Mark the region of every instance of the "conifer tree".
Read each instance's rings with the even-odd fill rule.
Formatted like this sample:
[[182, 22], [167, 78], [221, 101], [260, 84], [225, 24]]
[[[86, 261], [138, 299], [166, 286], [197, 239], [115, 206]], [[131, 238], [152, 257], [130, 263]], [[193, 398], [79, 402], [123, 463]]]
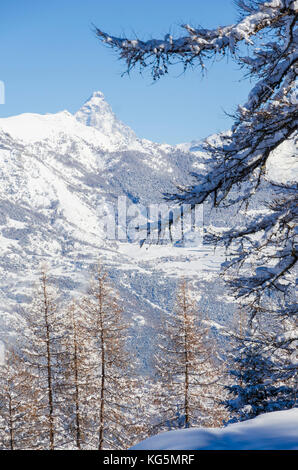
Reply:
[[93, 440], [90, 444], [100, 450], [117, 448], [124, 449], [136, 441], [137, 435], [133, 421], [133, 417], [135, 406], [133, 392], [136, 386], [136, 380], [133, 376], [132, 369], [133, 361], [128, 352], [128, 344], [129, 334], [128, 325], [124, 319], [117, 295], [100, 263], [98, 263], [86, 294], [80, 303], [80, 309], [84, 314], [86, 321], [90, 355], [89, 365], [91, 365], [92, 375], [89, 379], [89, 388], [91, 383], [92, 390], [87, 393], [89, 413], [92, 417], [92, 424]]
[[36, 432], [34, 424], [38, 406], [36, 398], [36, 393], [34, 389], [34, 379], [26, 366], [24, 359], [17, 353], [11, 349], [7, 349], [5, 356], [5, 363], [0, 366], [0, 449], [15, 450], [34, 449], [36, 440]]
[[64, 339], [65, 348], [68, 354], [69, 363], [65, 372], [67, 386], [65, 391], [64, 402], [67, 403], [67, 415], [69, 416], [70, 432], [76, 448], [81, 449], [92, 449], [96, 448], [95, 430], [97, 426], [98, 371], [97, 352], [94, 342], [92, 319], [78, 303], [73, 301], [70, 305], [65, 313], [65, 318], [67, 319], [68, 329], [67, 334]]
[[84, 411], [83, 394], [87, 387], [87, 376], [84, 364], [85, 355], [86, 353], [85, 348], [86, 344], [84, 332], [84, 322], [81, 322], [82, 316], [76, 316], [76, 306], [73, 302], [66, 313], [68, 315], [69, 329], [68, 334], [66, 338], [70, 361], [69, 364], [69, 369], [67, 374], [68, 384], [66, 392], [66, 397], [72, 401], [74, 406], [70, 406], [73, 418], [73, 424], [71, 428], [74, 432], [76, 447], [81, 450], [84, 440]]
[[217, 409], [222, 407], [215, 398], [220, 396], [219, 392], [220, 386], [219, 381], [220, 377], [218, 365], [214, 362], [213, 344], [209, 336], [208, 328], [204, 325], [203, 320], [200, 316], [195, 302], [191, 297], [185, 281], [179, 287], [174, 311], [166, 316], [161, 325], [162, 330], [159, 336], [158, 352], [155, 357], [156, 383], [157, 392], [155, 400], [162, 416], [161, 422], [156, 424], [156, 428], [187, 427], [196, 425], [207, 426], [219, 425], [216, 419]]
[[65, 420], [63, 399], [65, 384], [65, 353], [62, 346], [62, 342], [66, 329], [62, 313], [58, 311], [57, 306], [58, 292], [50, 285], [46, 269], [43, 267], [40, 278], [40, 282], [34, 294], [32, 303], [26, 312], [27, 328], [25, 332], [26, 346], [23, 351], [27, 362], [32, 374], [36, 377], [36, 390], [38, 394], [39, 408], [36, 423], [39, 439], [38, 444], [40, 448], [53, 450], [62, 446], [68, 442]]

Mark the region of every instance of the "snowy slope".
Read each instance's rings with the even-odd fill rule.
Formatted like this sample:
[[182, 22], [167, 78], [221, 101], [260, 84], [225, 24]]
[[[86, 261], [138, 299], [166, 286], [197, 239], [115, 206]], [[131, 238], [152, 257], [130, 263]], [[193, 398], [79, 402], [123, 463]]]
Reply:
[[206, 429], [200, 428], [193, 428], [163, 433], [148, 439], [136, 445], [133, 449], [138, 450], [248, 450], [298, 450], [298, 407], [290, 410], [274, 412], [258, 416], [257, 418], [243, 422], [230, 425], [224, 428]]
[[82, 139], [107, 148], [111, 145], [110, 139], [105, 135], [94, 129], [80, 124], [74, 116], [67, 111], [63, 111], [55, 114], [47, 114], [43, 115], [27, 113], [7, 118], [0, 119], [0, 128], [14, 138], [22, 141], [27, 144], [38, 142], [48, 139], [50, 144], [55, 144], [60, 135], [71, 136], [76, 135]]

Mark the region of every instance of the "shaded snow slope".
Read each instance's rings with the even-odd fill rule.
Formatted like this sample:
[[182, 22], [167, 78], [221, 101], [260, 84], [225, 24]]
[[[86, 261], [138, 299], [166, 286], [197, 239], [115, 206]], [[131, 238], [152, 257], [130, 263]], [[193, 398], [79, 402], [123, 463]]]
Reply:
[[194, 428], [172, 431], [160, 434], [144, 441], [133, 447], [136, 450], [246, 450], [298, 450], [298, 407], [291, 410], [281, 411], [261, 415], [254, 419], [239, 423], [229, 425], [224, 428], [207, 429], [201, 428]]

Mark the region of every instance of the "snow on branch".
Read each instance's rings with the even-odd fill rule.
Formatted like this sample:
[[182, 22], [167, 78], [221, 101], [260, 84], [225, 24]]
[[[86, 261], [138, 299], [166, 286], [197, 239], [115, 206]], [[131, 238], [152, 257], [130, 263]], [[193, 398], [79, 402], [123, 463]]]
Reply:
[[285, 10], [290, 13], [285, 16], [284, 9], [279, 9], [279, 18], [284, 15], [278, 22], [269, 35], [270, 42], [254, 49], [252, 56], [238, 59], [249, 68], [251, 74], [259, 78], [249, 94], [246, 104], [239, 106], [235, 115], [235, 122], [230, 134], [222, 137], [219, 145], [213, 145], [207, 142], [205, 148], [211, 157], [209, 171], [203, 178], [197, 176], [197, 183], [190, 187], [182, 189], [179, 194], [168, 195], [168, 199], [196, 204], [204, 202], [209, 196], [213, 196], [215, 205], [219, 205], [236, 185], [246, 183], [252, 190], [247, 190], [244, 198], [248, 199], [258, 186], [266, 171], [266, 163], [272, 152], [288, 139], [293, 138], [297, 132], [298, 117], [297, 102], [297, 61], [298, 57], [297, 46], [298, 39], [297, 26], [297, 15], [291, 10]]
[[[287, 0], [273, 0], [263, 3], [258, 3], [258, 7], [238, 23], [223, 27], [219, 27], [213, 30], [209, 29], [194, 28], [189, 25], [182, 25], [188, 35], [175, 39], [169, 33], [162, 39], [153, 39], [146, 41], [141, 40], [115, 37], [104, 32], [96, 26], [95, 31], [98, 38], [104, 43], [120, 52], [120, 58], [126, 60], [128, 72], [138, 65], [142, 68], [151, 67], [153, 78], [157, 79], [168, 72], [168, 64], [170, 64], [171, 57], [184, 63], [185, 68], [197, 59], [202, 67], [204, 67], [204, 59], [209, 58], [212, 54], [229, 52], [235, 54], [237, 44], [242, 41], [248, 44], [253, 44], [252, 37], [262, 30], [277, 25], [284, 16], [294, 14], [295, 2]], [[244, 1], [238, 2], [243, 9], [248, 9]]]

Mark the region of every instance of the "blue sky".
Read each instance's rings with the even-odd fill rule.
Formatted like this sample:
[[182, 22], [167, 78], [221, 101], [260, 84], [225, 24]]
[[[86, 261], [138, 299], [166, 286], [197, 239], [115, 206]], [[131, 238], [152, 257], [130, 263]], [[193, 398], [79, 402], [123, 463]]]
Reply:
[[142, 76], [136, 71], [129, 77], [120, 75], [125, 69], [124, 63], [119, 62], [114, 52], [100, 44], [92, 32], [92, 22], [113, 35], [138, 35], [142, 38], [159, 37], [170, 31], [179, 33], [179, 24], [186, 22], [207, 27], [228, 24], [236, 21], [238, 13], [232, 0], [148, 0], [144, 1], [130, 0], [8, 0], [0, 3], [0, 55], [1, 59], [0, 78], [5, 83], [6, 97], [5, 104], [0, 105], [0, 116], [4, 117], [25, 112], [47, 113], [66, 109], [74, 113], [95, 90], [102, 91], [118, 117], [134, 129], [138, 136], [159, 142], [176, 143], [202, 138], [212, 133], [229, 128], [232, 121], [226, 117], [224, 111], [233, 112], [237, 104], [245, 102], [251, 83], [242, 80], [243, 73], [236, 64], [225, 59], [209, 65], [207, 77], [202, 79], [199, 68], [181, 75], [181, 67], [172, 71], [171, 75], [153, 84], [149, 73]]

